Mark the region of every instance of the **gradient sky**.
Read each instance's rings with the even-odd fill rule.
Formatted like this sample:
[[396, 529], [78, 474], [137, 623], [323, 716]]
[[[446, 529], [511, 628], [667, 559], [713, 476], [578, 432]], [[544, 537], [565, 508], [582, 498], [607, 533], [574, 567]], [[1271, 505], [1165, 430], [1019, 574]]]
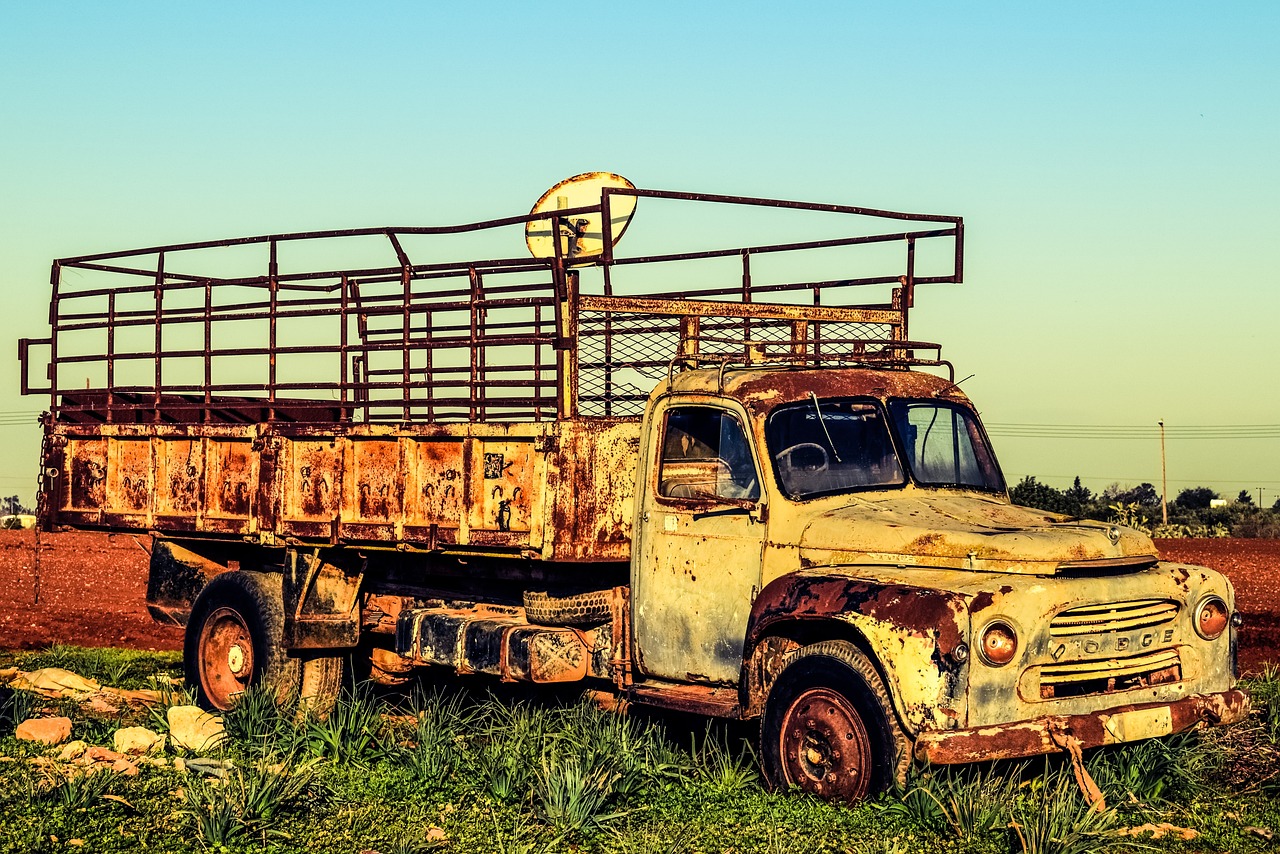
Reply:
[[[1184, 439], [1179, 428], [1280, 424], [1276, 371], [1280, 318], [1280, 3], [765, 4], [303, 3], [2, 3], [0, 13], [0, 284], [7, 296], [0, 342], [47, 334], [48, 263], [58, 257], [146, 245], [285, 231], [379, 225], [430, 225], [523, 213], [548, 185], [593, 168], [617, 171], [645, 187], [781, 197], [964, 216], [966, 224], [966, 283], [920, 291], [911, 335], [940, 342], [987, 421], [1010, 483], [1029, 473], [1062, 487], [1077, 473], [1090, 488], [1160, 480], [1157, 419], [1169, 424], [1169, 493], [1204, 483], [1231, 497], [1245, 487], [1270, 506], [1280, 494], [1280, 438]], [[48, 402], [19, 396], [15, 361], [0, 359], [0, 493], [33, 496], [39, 428], [11, 423]], [[1142, 427], [1140, 438], [1018, 437], [1001, 430], [1011, 424]]]

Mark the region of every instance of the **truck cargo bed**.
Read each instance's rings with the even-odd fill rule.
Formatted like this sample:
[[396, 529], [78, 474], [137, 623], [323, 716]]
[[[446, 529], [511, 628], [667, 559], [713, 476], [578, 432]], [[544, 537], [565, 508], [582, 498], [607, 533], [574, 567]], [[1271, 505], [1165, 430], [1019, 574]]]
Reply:
[[234, 536], [266, 543], [289, 539], [320, 545], [359, 544], [515, 555], [558, 561], [624, 561], [629, 555], [639, 422], [615, 418], [527, 423], [401, 425], [174, 424], [51, 424], [52, 469], [66, 474], [52, 479], [50, 496], [56, 526]]

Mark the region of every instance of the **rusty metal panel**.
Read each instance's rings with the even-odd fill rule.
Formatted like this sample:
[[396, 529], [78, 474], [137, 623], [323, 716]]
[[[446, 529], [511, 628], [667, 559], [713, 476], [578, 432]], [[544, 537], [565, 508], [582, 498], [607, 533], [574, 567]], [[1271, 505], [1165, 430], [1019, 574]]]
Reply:
[[244, 534], [249, 532], [252, 513], [252, 501], [258, 477], [257, 458], [248, 439], [239, 440], [212, 438], [207, 440], [204, 529], [212, 532]]
[[150, 513], [154, 489], [152, 440], [147, 438], [132, 438], [115, 437], [108, 439], [108, 449], [105, 512], [128, 517], [137, 517], [138, 524], [150, 527]]
[[157, 516], [176, 516], [194, 526], [198, 517], [204, 511], [203, 486], [205, 471], [203, 441], [197, 438], [173, 438], [157, 442], [155, 512]]
[[478, 488], [472, 508], [472, 532], [495, 531], [509, 533], [527, 533], [530, 529], [530, 503], [535, 489], [532, 439], [493, 439], [479, 437], [472, 458], [479, 469], [481, 477], [473, 479]]
[[629, 557], [640, 424], [629, 419], [537, 423], [418, 425], [356, 425], [339, 433], [300, 427], [287, 430], [260, 425], [54, 425], [54, 439], [66, 442], [66, 452], [58, 458], [67, 487], [59, 490], [61, 522], [136, 531], [157, 528], [250, 536], [267, 543], [289, 536], [321, 546], [348, 543], [440, 549], [460, 548], [573, 562], [626, 561]]
[[641, 426], [638, 422], [623, 420], [584, 421], [560, 422], [558, 435], [554, 437], [558, 450], [548, 474], [546, 530], [542, 554], [548, 559], [574, 561], [617, 561], [630, 559]]
[[332, 525], [337, 518], [341, 502], [344, 468], [343, 449], [337, 439], [308, 439], [298, 438], [285, 441], [281, 455], [287, 461], [279, 475], [282, 506], [278, 532], [302, 537], [330, 539], [332, 535]]
[[63, 509], [78, 511], [100, 511], [106, 503], [107, 473], [107, 440], [99, 436], [74, 437], [68, 441], [65, 458], [68, 470], [65, 475], [71, 486], [63, 493], [66, 500]]
[[464, 479], [464, 440], [460, 437], [433, 437], [411, 438], [407, 455], [408, 463], [413, 472], [412, 485], [406, 484], [404, 507], [404, 531], [406, 539], [416, 540], [434, 546], [440, 543], [457, 543], [462, 517]]

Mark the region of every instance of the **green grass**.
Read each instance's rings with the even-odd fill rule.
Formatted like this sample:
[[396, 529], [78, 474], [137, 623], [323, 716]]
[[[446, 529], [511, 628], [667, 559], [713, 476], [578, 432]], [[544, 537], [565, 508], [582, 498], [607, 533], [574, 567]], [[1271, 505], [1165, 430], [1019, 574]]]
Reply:
[[[380, 697], [363, 690], [349, 694], [325, 722], [252, 691], [226, 719], [230, 740], [214, 758], [230, 764], [217, 777], [144, 766], [136, 778], [103, 773], [69, 777], [28, 760], [54, 751], [0, 737], [0, 791], [0, 851], [64, 852], [70, 839], [84, 840], [83, 850], [126, 853], [145, 848], [164, 851], [453, 852], [872, 852], [942, 852], [992, 854], [1111, 851], [1133, 846], [1115, 829], [1164, 822], [1200, 832], [1194, 841], [1142, 839], [1145, 851], [1274, 851], [1249, 825], [1280, 830], [1275, 778], [1280, 758], [1269, 711], [1280, 695], [1276, 672], [1252, 682], [1263, 707], [1248, 725], [1090, 753], [1086, 763], [1108, 796], [1109, 811], [1091, 814], [1076, 789], [1068, 764], [1059, 758], [961, 768], [919, 768], [904, 790], [852, 807], [762, 789], [746, 727], [643, 715], [617, 716], [567, 696], [503, 688], [500, 695], [487, 694], [482, 680], [418, 688], [409, 695]], [[118, 668], [138, 685], [175, 671], [175, 657], [64, 648], [10, 657], [24, 669], [43, 666]], [[107, 719], [39, 699], [36, 710], [73, 711], [76, 729], [108, 744], [113, 727], [151, 721], [146, 709]]]

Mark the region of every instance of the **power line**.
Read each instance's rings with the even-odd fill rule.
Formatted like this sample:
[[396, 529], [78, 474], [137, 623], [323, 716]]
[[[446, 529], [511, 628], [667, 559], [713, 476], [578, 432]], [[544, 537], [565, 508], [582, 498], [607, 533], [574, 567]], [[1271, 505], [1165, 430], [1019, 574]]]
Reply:
[[[1005, 472], [1006, 478], [1011, 479], [1021, 479], [1029, 476], [1040, 480], [1045, 478], [1064, 479], [1071, 479], [1078, 477], [1082, 480], [1104, 481], [1108, 482], [1131, 483], [1153, 482], [1150, 475], [1138, 477], [1127, 477], [1110, 475], [1104, 476], [1077, 474], [1072, 475], [1039, 473], [1031, 474], [1013, 473]], [[1170, 482], [1179, 483], [1202, 484], [1240, 484], [1251, 483], [1257, 485], [1267, 486], [1280, 484], [1279, 480], [1259, 480], [1255, 478], [1242, 477], [1233, 479], [1177, 478], [1169, 478]]]
[[[1088, 425], [1042, 425], [990, 422], [985, 425], [989, 435], [1008, 438], [1071, 439], [1101, 439], [1116, 440], [1123, 439], [1156, 440], [1160, 435], [1158, 426], [1149, 427]], [[1280, 438], [1280, 425], [1245, 425], [1187, 426], [1177, 427], [1166, 425], [1166, 433], [1169, 439], [1209, 439], [1213, 440], [1272, 439]]]

